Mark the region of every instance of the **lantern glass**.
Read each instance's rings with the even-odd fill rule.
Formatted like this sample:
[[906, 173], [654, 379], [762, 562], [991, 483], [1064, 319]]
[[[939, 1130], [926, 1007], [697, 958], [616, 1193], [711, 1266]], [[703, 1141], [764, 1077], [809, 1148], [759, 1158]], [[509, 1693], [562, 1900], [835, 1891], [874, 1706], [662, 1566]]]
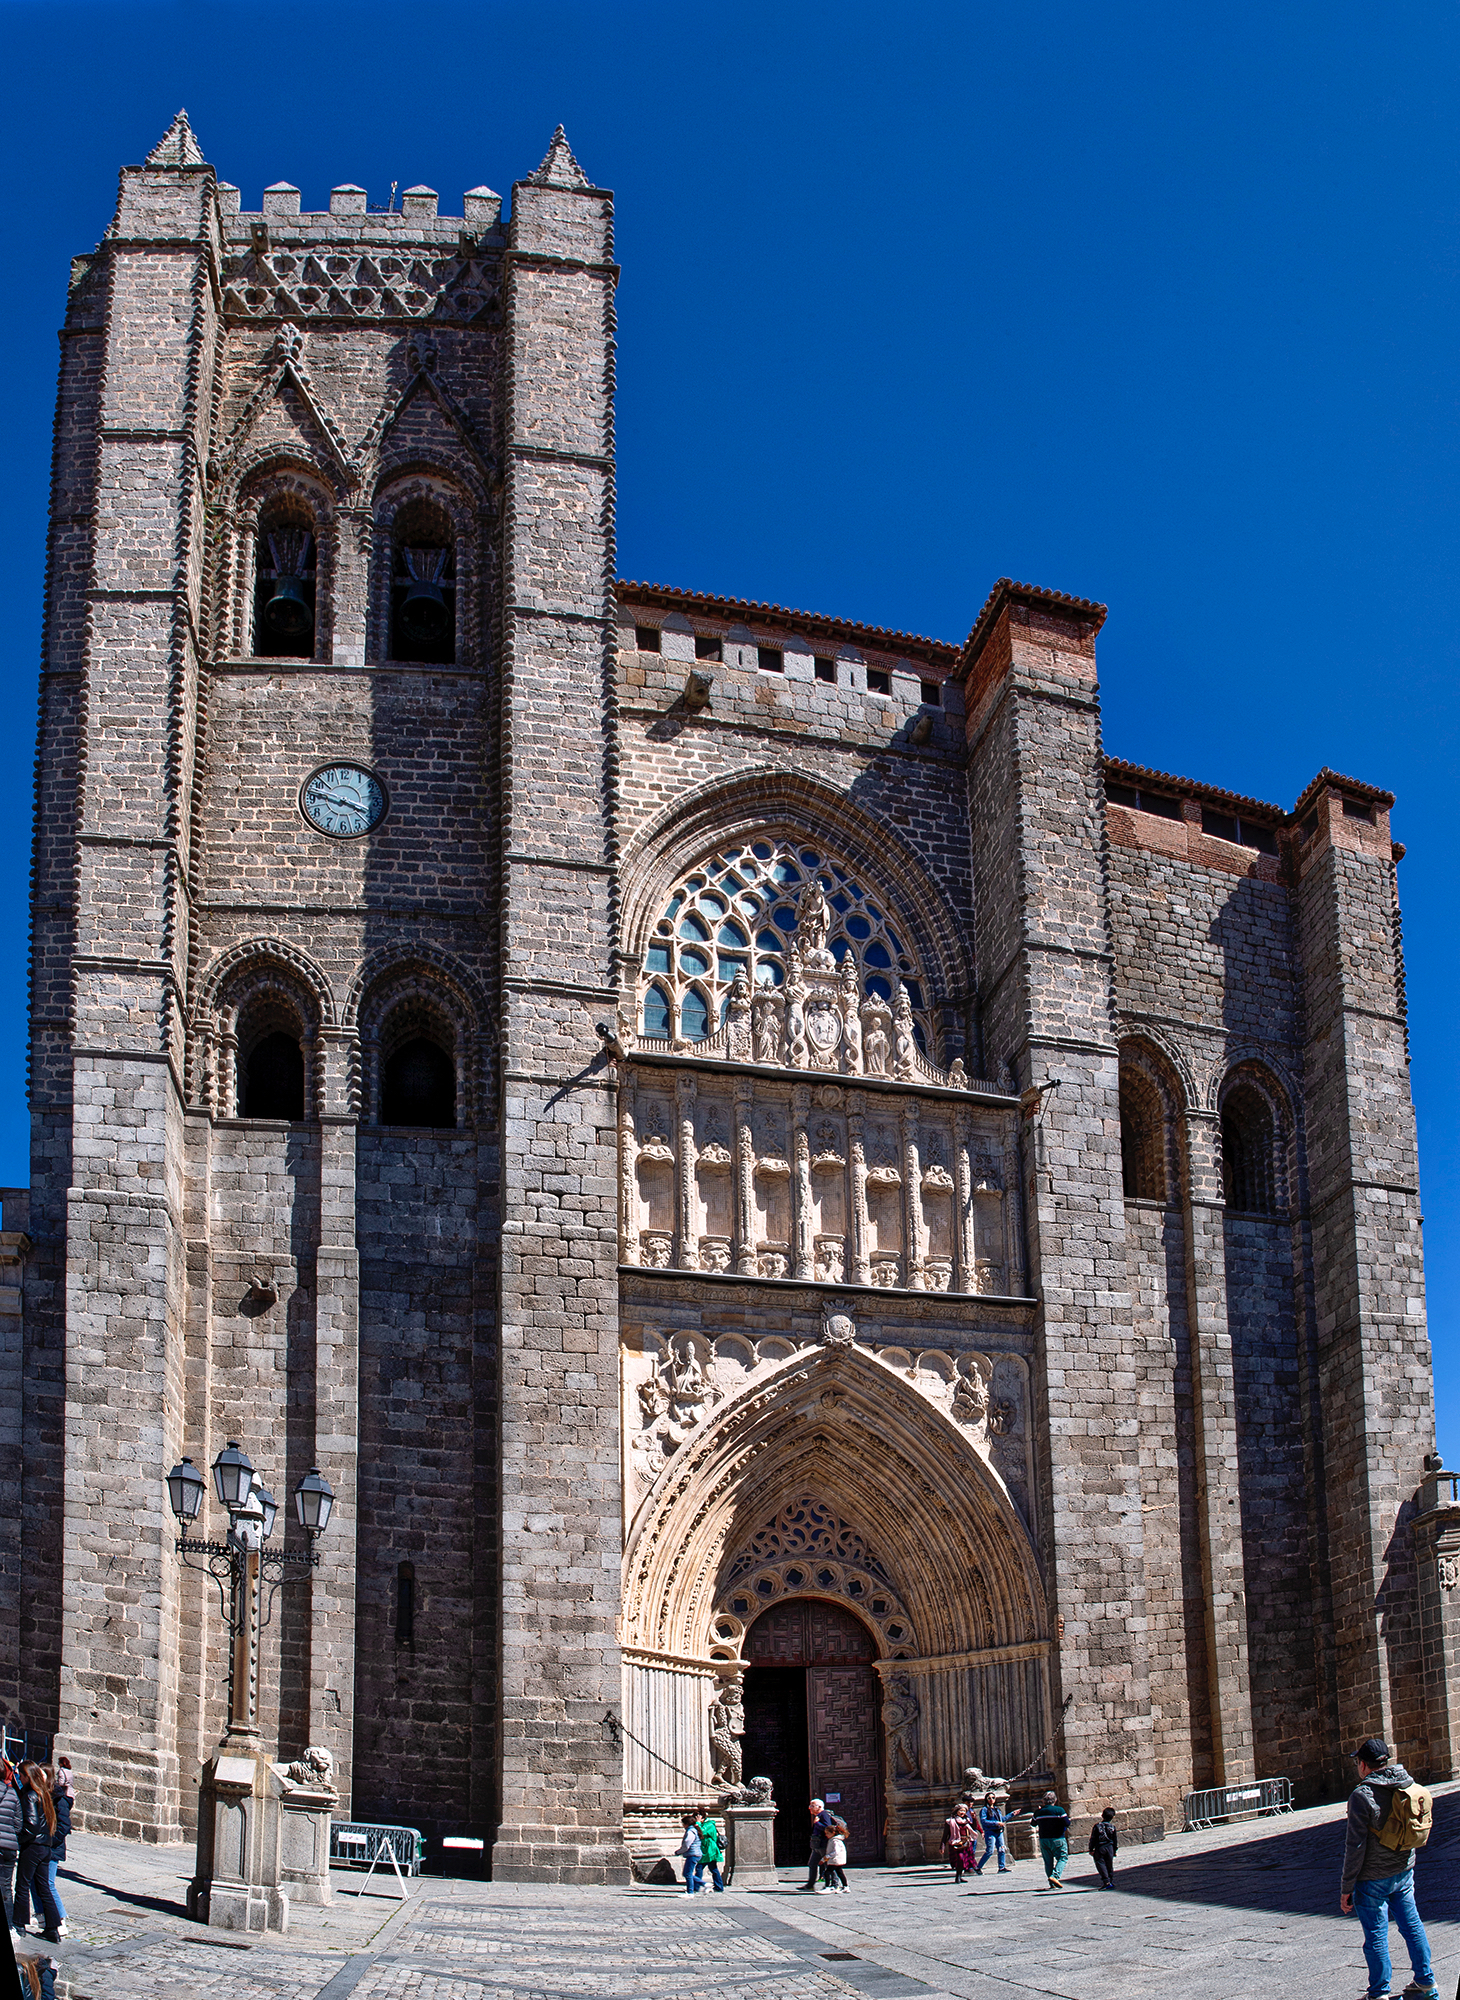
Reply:
[[237, 1513], [245, 1507], [254, 1482], [254, 1469], [250, 1460], [240, 1451], [236, 1441], [230, 1440], [225, 1450], [219, 1453], [212, 1466], [214, 1484], [219, 1502], [232, 1513]]
[[328, 1524], [334, 1503], [333, 1490], [316, 1466], [299, 1482], [295, 1496], [300, 1526], [312, 1537], [324, 1531]]
[[207, 1485], [189, 1457], [184, 1457], [167, 1476], [166, 1481], [170, 1505], [176, 1519], [185, 1525], [195, 1521], [201, 1509]]
[[273, 1495], [259, 1483], [255, 1485], [255, 1494], [262, 1511], [262, 1540], [267, 1541], [272, 1534], [277, 1513], [277, 1504]]

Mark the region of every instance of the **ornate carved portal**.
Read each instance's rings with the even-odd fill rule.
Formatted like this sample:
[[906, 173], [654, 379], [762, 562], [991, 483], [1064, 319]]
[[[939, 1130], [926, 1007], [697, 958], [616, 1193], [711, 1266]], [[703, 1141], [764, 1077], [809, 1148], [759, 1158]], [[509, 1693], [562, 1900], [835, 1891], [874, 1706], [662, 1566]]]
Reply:
[[747, 1644], [745, 1757], [748, 1767], [771, 1777], [782, 1809], [777, 1824], [776, 1863], [793, 1866], [807, 1857], [806, 1806], [812, 1796], [822, 1797], [848, 1822], [848, 1858], [857, 1864], [882, 1859], [882, 1752], [878, 1679], [873, 1666], [877, 1648], [870, 1632], [853, 1613], [813, 1598], [785, 1600], [763, 1613], [751, 1629]]

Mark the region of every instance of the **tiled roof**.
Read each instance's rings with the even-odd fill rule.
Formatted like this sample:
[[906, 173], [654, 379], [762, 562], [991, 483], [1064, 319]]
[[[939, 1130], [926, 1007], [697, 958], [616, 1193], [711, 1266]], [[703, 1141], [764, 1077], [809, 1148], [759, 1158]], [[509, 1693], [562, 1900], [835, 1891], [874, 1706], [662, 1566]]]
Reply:
[[1325, 766], [1307, 786], [1293, 807], [1293, 817], [1298, 817], [1317, 793], [1330, 785], [1389, 810], [1395, 804], [1395, 795], [1388, 791], [1337, 773]]
[[1037, 606], [1043, 604], [1070, 609], [1092, 618], [1097, 633], [1107, 617], [1107, 607], [1102, 604], [1038, 586], [1023, 584], [1008, 578], [1002, 578], [997, 581], [979, 613], [961, 651], [960, 668], [965, 671], [972, 665], [998, 613], [1007, 602], [1015, 601]]
[[901, 656], [914, 655], [940, 667], [951, 668], [959, 657], [959, 647], [947, 642], [756, 601], [701, 594], [658, 584], [621, 580], [615, 585], [620, 598], [666, 610], [696, 611], [706, 616], [792, 628], [828, 639], [864, 645], [881, 652]]
[[1244, 812], [1259, 813], [1275, 822], [1290, 824], [1298, 819], [1317, 793], [1330, 784], [1357, 798], [1389, 808], [1396, 802], [1392, 793], [1331, 771], [1325, 767], [1306, 787], [1291, 811], [1271, 803], [1231, 792], [1203, 782], [1108, 757], [1105, 761], [1107, 774], [1133, 782], [1138, 788], [1147, 781], [1165, 790], [1225, 804]]
[[1219, 788], [1203, 782], [1141, 766], [1108, 756], [1105, 761], [1106, 774], [1132, 781], [1138, 790], [1147, 780], [1165, 790], [1223, 803], [1244, 810], [1251, 809], [1274, 821], [1284, 821], [1288, 816], [1281, 806]]

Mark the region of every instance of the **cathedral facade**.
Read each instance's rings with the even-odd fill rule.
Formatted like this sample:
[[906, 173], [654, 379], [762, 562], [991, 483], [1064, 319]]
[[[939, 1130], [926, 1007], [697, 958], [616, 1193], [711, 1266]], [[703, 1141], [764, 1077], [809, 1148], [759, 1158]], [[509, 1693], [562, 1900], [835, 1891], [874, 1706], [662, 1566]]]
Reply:
[[1177, 1822], [1189, 1790], [1283, 1775], [1310, 1798], [1339, 1784], [1343, 1743], [1375, 1730], [1428, 1777], [1455, 1770], [1454, 1628], [1460, 1513], [1434, 1437], [1390, 794], [1323, 769], [1290, 810], [1110, 759], [1100, 735], [1096, 603], [1000, 581], [961, 645], [615, 577], [613, 209], [559, 135], [509, 204], [479, 187], [448, 217], [424, 187], [382, 213], [349, 184], [313, 213], [282, 183], [246, 212], [179, 118], [142, 165], [125, 169], [109, 234], [73, 266], [61, 357], [44, 642], [31, 945], [33, 1186], [6, 1199], [15, 1444], [0, 1701], [71, 1754], [91, 1828], [171, 1840], [192, 1830], [198, 1771], [226, 1722], [227, 1636], [210, 1583], [178, 1560], [163, 1475], [236, 1439], [281, 1499], [316, 1465], [337, 1496], [316, 1569], [278, 1594], [259, 1654], [261, 1722], [283, 1757], [329, 1748], [352, 1816], [482, 1839], [499, 1877], [618, 1880], [688, 1803], [762, 1772], [795, 1824], [811, 1791], [840, 1798], [856, 1858], [923, 1856], [968, 1765], [1120, 1810], [1145, 1832]]

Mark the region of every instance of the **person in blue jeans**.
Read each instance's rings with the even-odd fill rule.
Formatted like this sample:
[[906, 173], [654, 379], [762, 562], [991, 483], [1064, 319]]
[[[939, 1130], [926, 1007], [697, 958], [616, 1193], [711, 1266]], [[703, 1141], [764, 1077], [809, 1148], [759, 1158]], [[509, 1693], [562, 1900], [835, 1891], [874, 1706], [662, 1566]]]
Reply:
[[1414, 1978], [1403, 1990], [1404, 2000], [1437, 2000], [1429, 1943], [1414, 1902], [1414, 1850], [1384, 1846], [1379, 1836], [1393, 1805], [1395, 1793], [1415, 1782], [1381, 1739], [1369, 1737], [1353, 1753], [1361, 1780], [1349, 1798], [1346, 1842], [1339, 1902], [1344, 1914], [1357, 1913], [1363, 1929], [1363, 1949], [1368, 1971], [1367, 2000], [1389, 2000], [1391, 1975], [1388, 1935], [1391, 1921], [1397, 1926], [1408, 1950]]
[[994, 1793], [989, 1792], [978, 1812], [978, 1826], [985, 1842], [981, 1859], [975, 1863], [974, 1873], [979, 1876], [992, 1854], [997, 1852], [999, 1873], [1009, 1872], [1004, 1833], [1005, 1818], [999, 1807]]
[[682, 1818], [683, 1836], [680, 1844], [676, 1851], [677, 1856], [683, 1858], [683, 1876], [686, 1893], [691, 1895], [699, 1891], [702, 1866], [702, 1841], [698, 1825], [693, 1814], [683, 1814]]

